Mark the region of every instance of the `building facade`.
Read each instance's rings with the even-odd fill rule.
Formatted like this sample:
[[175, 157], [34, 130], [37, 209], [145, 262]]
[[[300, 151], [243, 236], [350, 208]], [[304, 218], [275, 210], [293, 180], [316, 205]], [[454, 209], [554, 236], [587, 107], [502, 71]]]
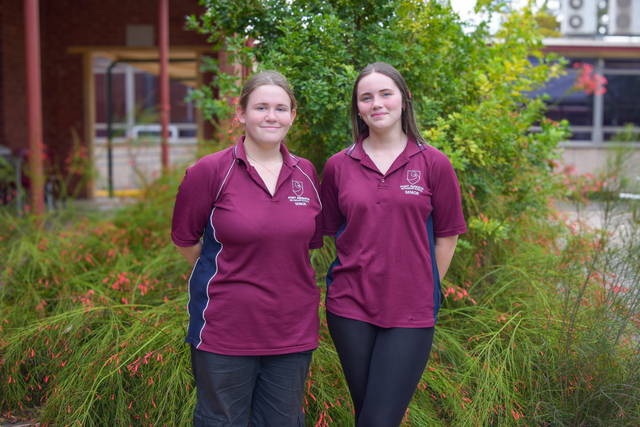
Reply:
[[[573, 134], [567, 141], [561, 144], [565, 164], [575, 167], [579, 172], [592, 173], [602, 169], [612, 152], [612, 148], [622, 132], [631, 129], [636, 136], [640, 135], [640, 42], [630, 37], [604, 37], [599, 39], [589, 38], [549, 38], [544, 40], [545, 50], [556, 52], [568, 60], [566, 75], [549, 82], [546, 87], [536, 94], [547, 93], [550, 97], [549, 103], [555, 106], [548, 112], [548, 117], [555, 120], [566, 119], [570, 123]], [[583, 63], [593, 67], [593, 74], [598, 74], [606, 78], [604, 94], [588, 93], [583, 90], [572, 91]], [[640, 166], [640, 138], [634, 141], [627, 141], [629, 146], [635, 149], [636, 153], [633, 161]]]
[[[42, 139], [45, 156], [45, 170], [65, 170], [65, 160], [77, 141], [86, 148], [100, 170], [105, 128], [105, 69], [115, 62], [113, 75], [114, 129], [117, 135], [131, 139], [135, 127], [157, 123], [159, 58], [158, 40], [159, 14], [159, 0], [104, 0], [100, 1], [38, 0], [39, 16], [42, 112]], [[27, 117], [25, 33], [25, 0], [0, 0], [0, 147], [16, 156], [23, 156], [29, 146]], [[171, 98], [172, 125], [179, 130], [178, 138], [193, 142], [197, 136], [206, 138], [209, 129], [185, 99], [187, 92], [207, 79], [198, 70], [203, 55], [216, 56], [204, 35], [185, 29], [186, 16], [203, 14], [204, 8], [195, 0], [168, 0], [169, 72]], [[84, 195], [91, 197], [96, 186], [90, 186]], [[151, 134], [159, 134], [151, 128]], [[116, 145], [124, 143], [116, 139]]]

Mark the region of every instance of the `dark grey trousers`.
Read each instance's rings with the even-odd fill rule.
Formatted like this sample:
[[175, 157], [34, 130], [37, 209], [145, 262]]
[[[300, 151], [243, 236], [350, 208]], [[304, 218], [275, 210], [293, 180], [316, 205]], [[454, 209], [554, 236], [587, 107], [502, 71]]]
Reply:
[[313, 351], [271, 356], [229, 356], [200, 351], [191, 346], [192, 367], [197, 389], [197, 401], [194, 413], [194, 427], [247, 427], [250, 422], [250, 427], [304, 427], [303, 395]]

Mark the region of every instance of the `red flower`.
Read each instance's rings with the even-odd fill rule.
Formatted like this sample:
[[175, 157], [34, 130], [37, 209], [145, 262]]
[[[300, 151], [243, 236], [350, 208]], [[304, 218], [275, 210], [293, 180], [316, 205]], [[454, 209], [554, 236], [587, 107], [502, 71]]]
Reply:
[[573, 68], [580, 68], [578, 76], [573, 87], [577, 90], [584, 90], [587, 95], [595, 94], [596, 96], [600, 96], [606, 93], [606, 89], [607, 79], [602, 75], [593, 73], [593, 66], [589, 64], [584, 64], [576, 62], [578, 63], [574, 63]]

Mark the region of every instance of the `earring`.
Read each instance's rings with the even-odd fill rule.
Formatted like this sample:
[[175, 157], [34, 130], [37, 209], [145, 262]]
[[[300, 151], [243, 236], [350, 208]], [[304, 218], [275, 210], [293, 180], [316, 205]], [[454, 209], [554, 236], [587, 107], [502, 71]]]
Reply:
[[360, 113], [357, 114], [360, 119], [362, 119], [362, 117]]

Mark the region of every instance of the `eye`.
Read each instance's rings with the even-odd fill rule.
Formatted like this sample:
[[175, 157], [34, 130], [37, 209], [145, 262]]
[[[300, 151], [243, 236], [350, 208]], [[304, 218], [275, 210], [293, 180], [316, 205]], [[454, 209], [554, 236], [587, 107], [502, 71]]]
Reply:
[[262, 111], [266, 109], [264, 106], [258, 106], [257, 109], [258, 111]]
[[386, 97], [391, 95], [391, 93], [390, 92], [387, 92], [383, 93], [383, 97], [384, 95]]
[[360, 100], [365, 101], [366, 101], [370, 100], [370, 97], [369, 96], [365, 96]]
[[282, 112], [286, 112], [286, 109], [283, 107], [279, 107], [277, 110], [277, 111]]

